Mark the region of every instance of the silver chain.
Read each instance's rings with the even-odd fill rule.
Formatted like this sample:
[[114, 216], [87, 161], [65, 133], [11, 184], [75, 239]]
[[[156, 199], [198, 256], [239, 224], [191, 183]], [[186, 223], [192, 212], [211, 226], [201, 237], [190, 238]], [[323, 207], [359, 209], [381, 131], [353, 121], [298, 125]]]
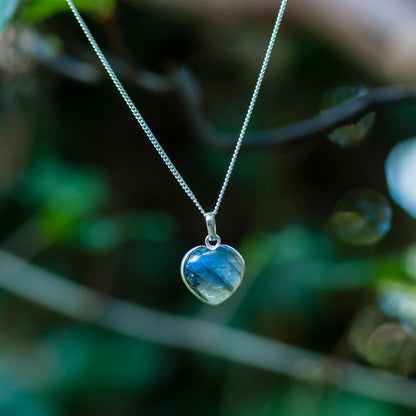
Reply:
[[[162, 147], [140, 113], [113, 70], [91, 33], [77, 9], [71, 0], [66, 0], [77, 21], [103, 66], [117, 89], [139, 124], [162, 159], [179, 184], [195, 205], [205, 218], [207, 213], [203, 208], [196, 197]], [[213, 212], [214, 217], [218, 212], [226, 190], [242, 144], [263, 80], [271, 55], [280, 26], [286, 6], [288, 0], [282, 0], [276, 20], [257, 80], [248, 108], [238, 139], [236, 144], [223, 182]]]

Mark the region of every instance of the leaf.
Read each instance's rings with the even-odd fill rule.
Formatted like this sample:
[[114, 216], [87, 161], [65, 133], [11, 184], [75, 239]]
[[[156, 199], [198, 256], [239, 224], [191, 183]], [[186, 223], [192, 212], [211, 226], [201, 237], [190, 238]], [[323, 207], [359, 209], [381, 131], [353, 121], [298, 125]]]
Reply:
[[11, 19], [15, 12], [17, 8], [18, 4], [18, 0], [1, 0], [0, 5], [0, 33], [3, 31], [6, 25], [10, 19]]
[[[22, 14], [22, 18], [32, 21], [41, 21], [50, 17], [59, 12], [70, 10], [66, 0], [28, 0]], [[115, 0], [79, 0], [74, 2], [75, 6], [82, 12], [92, 15], [99, 18], [104, 19], [108, 17], [113, 13], [115, 5]]]
[[16, 196], [23, 204], [36, 210], [39, 214], [39, 224], [43, 234], [54, 240], [64, 241], [72, 238], [76, 227], [79, 222], [96, 213], [100, 208], [106, 204], [109, 198], [109, 188], [104, 176], [94, 170], [82, 168], [65, 163], [53, 157], [42, 157], [37, 159], [27, 171], [17, 192]]
[[243, 252], [249, 264], [253, 264], [252, 271], [257, 280], [251, 289], [247, 300], [257, 310], [268, 310], [279, 311], [280, 315], [301, 312], [308, 313], [315, 308], [321, 301], [321, 296], [333, 291], [348, 290], [366, 287], [374, 283], [376, 266], [374, 260], [352, 259], [341, 261], [335, 247], [328, 238], [299, 225], [284, 228], [277, 233], [258, 235], [251, 240], [245, 243]]
[[82, 217], [94, 212], [106, 203], [109, 197], [109, 191], [107, 183], [104, 177], [98, 172], [94, 170], [82, 168], [65, 163], [52, 157], [41, 157], [34, 162], [27, 172], [18, 191], [18, 198], [27, 205], [43, 210], [65, 212], [77, 218]]
[[43, 345], [54, 358], [52, 365], [58, 366], [59, 372], [49, 368], [51, 372], [48, 387], [48, 392], [53, 394], [74, 392], [78, 395], [83, 394], [88, 395], [92, 393], [113, 392], [139, 391], [156, 385], [167, 377], [170, 369], [166, 354], [161, 349], [149, 344], [125, 337], [112, 335], [96, 329], [79, 326], [61, 328], [48, 334]]
[[113, 220], [109, 218], [100, 218], [82, 222], [78, 228], [77, 233], [77, 240], [82, 249], [94, 252], [106, 252], [114, 249], [123, 242], [122, 235], [119, 225]]
[[[164, 212], [152, 211], [132, 211], [119, 213], [111, 217], [102, 217], [87, 219], [79, 224], [76, 235], [76, 240], [80, 248], [92, 252], [104, 252], [112, 250], [124, 242], [135, 242], [158, 243], [171, 243], [176, 237], [176, 225], [174, 219], [168, 214]], [[156, 261], [160, 266], [160, 260]]]
[[177, 237], [176, 232], [176, 225], [173, 217], [165, 212], [155, 211], [133, 211], [119, 214], [115, 217], [118, 221], [122, 230], [125, 240], [144, 240], [163, 243], [166, 242], [170, 242]]

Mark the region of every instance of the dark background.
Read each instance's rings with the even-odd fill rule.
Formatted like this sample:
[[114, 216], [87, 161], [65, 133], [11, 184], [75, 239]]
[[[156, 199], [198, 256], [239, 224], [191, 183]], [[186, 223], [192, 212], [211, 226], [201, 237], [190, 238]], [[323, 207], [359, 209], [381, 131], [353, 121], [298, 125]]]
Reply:
[[[202, 305], [184, 287], [178, 270], [183, 254], [205, 240], [205, 221], [167, 170], [105, 74], [65, 4], [49, 0], [20, 2], [0, 0], [0, 10], [13, 3], [17, 11], [1, 35], [0, 42], [0, 393], [0, 415], [288, 415], [413, 415], [416, 361], [415, 222], [411, 214], [411, 187], [407, 193], [386, 179], [387, 159], [398, 143], [408, 144], [391, 166], [411, 175], [413, 141], [404, 141], [416, 135], [414, 79], [372, 67], [354, 46], [354, 33], [376, 27], [376, 16], [361, 15], [340, 43], [320, 15], [299, 11], [303, 0], [290, 1], [250, 127], [216, 222], [223, 242], [239, 249], [247, 263], [245, 282], [233, 298], [217, 308]], [[107, 1], [78, 3], [91, 30], [148, 124], [206, 210], [212, 210], [245, 114], [279, 5], [266, 2], [257, 8], [242, 1], [230, 12], [226, 5], [206, 3], [188, 8], [175, 2]], [[321, 114], [320, 122], [328, 124], [325, 109], [340, 120], [331, 134], [322, 134], [313, 124], [296, 139], [278, 129]], [[370, 103], [373, 91], [406, 83], [396, 98], [382, 94], [377, 106]], [[349, 2], [350, 14], [334, 1], [333, 20], [350, 20], [355, 1]], [[358, 106], [368, 94], [369, 100], [361, 114], [343, 118], [344, 105]], [[386, 38], [394, 27], [394, 9], [407, 4], [385, 0], [379, 7], [392, 7]], [[394, 58], [380, 47], [375, 49], [394, 68]], [[412, 53], [414, 39], [401, 45]], [[364, 31], [363, 42], [373, 39]]]

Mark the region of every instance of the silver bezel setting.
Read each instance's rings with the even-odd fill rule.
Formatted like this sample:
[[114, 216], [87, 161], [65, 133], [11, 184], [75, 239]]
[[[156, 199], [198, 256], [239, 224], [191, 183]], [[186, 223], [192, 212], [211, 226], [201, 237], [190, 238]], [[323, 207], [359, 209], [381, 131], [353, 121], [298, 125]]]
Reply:
[[240, 281], [238, 285], [234, 289], [232, 293], [226, 298], [222, 301], [216, 304], [212, 304], [208, 302], [203, 298], [196, 293], [194, 291], [189, 285], [186, 279], [184, 270], [185, 264], [190, 255], [196, 250], [200, 248], [206, 248], [211, 249], [205, 246], [201, 245], [194, 247], [187, 252], [184, 256], [181, 263], [180, 270], [182, 280], [189, 291], [197, 298], [202, 302], [206, 304], [211, 306], [215, 306], [219, 305], [225, 301], [235, 293], [241, 285], [243, 281], [245, 274], [246, 268], [244, 259], [240, 253], [234, 248], [226, 244], [222, 244], [215, 248], [215, 251], [219, 247], [224, 247], [229, 249], [241, 260], [243, 267], [242, 276]]

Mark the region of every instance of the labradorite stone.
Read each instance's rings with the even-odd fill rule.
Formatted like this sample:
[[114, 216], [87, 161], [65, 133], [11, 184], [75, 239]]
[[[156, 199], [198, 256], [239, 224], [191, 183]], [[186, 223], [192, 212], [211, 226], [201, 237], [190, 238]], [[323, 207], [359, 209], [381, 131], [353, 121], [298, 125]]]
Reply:
[[184, 256], [181, 267], [181, 271], [182, 277], [186, 285], [192, 293], [202, 301], [211, 305], [217, 305], [224, 301], [234, 293], [241, 283], [244, 273], [245, 266], [244, 261], [240, 254], [232, 247], [225, 245], [220, 245], [214, 250], [210, 249], [205, 246], [199, 246], [192, 249]]

